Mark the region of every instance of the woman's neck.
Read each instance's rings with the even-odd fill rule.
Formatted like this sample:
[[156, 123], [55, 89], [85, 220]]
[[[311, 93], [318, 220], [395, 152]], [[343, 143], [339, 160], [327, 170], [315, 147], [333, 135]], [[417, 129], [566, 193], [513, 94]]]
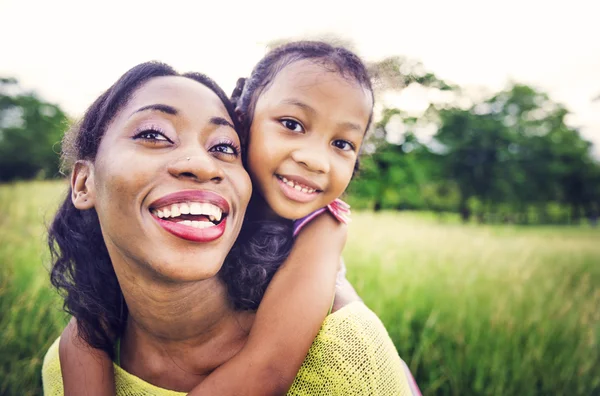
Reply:
[[254, 317], [253, 313], [235, 311], [228, 301], [226, 286], [215, 277], [204, 281], [180, 284], [151, 281], [141, 284], [138, 278], [135, 285], [122, 286], [129, 311], [128, 321], [121, 342], [120, 358], [122, 367], [129, 372], [157, 386], [173, 390], [188, 391], [203, 380], [208, 374], [235, 355], [244, 345]]

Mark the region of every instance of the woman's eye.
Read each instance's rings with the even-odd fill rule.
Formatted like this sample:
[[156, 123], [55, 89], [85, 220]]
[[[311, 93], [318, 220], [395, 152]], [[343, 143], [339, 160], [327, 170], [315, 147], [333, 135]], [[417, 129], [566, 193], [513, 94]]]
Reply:
[[136, 139], [141, 139], [151, 141], [160, 141], [171, 142], [170, 139], [166, 138], [163, 133], [153, 130], [147, 130], [139, 133], [133, 138]]
[[233, 146], [229, 144], [219, 144], [215, 146], [213, 146], [210, 150], [211, 152], [215, 152], [223, 154], [232, 155], [237, 155], [238, 153], [238, 149]]
[[354, 145], [351, 143], [347, 141], [343, 140], [335, 140], [332, 144], [337, 148], [344, 151], [349, 151], [354, 150]]
[[303, 128], [301, 124], [298, 122], [294, 120], [290, 119], [284, 119], [280, 121], [283, 126], [288, 129], [295, 132], [303, 132]]

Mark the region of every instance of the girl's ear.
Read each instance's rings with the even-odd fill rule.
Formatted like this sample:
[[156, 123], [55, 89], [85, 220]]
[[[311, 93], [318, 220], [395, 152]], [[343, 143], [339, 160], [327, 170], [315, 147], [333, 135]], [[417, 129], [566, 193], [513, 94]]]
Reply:
[[90, 161], [84, 160], [76, 161], [71, 178], [72, 201], [75, 207], [80, 210], [85, 210], [93, 208], [95, 205], [95, 189], [93, 171], [93, 165]]

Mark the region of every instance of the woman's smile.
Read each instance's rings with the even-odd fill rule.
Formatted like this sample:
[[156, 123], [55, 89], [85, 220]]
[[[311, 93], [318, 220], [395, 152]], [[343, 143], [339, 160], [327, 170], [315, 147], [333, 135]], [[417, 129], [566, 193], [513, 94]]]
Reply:
[[159, 199], [150, 205], [150, 210], [154, 218], [160, 226], [173, 235], [186, 240], [196, 242], [211, 242], [221, 237], [225, 233], [230, 206], [225, 198], [211, 191], [195, 190], [187, 190], [170, 194]]
[[[130, 101], [114, 118], [100, 144], [94, 168], [94, 180], [99, 183], [94, 202], [111, 255], [135, 260], [138, 264], [168, 279], [200, 280], [212, 277], [219, 271], [240, 230], [251, 192], [250, 179], [242, 164], [239, 138], [224, 104], [210, 89], [192, 79], [180, 77], [159, 77], [151, 80], [138, 89]], [[118, 273], [120, 265], [116, 259], [112, 261]]]

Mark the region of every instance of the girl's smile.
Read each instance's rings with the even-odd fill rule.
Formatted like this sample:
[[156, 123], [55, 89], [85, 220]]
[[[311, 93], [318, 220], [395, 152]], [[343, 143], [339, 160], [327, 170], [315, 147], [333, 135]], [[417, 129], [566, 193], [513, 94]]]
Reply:
[[299, 176], [292, 176], [288, 175], [284, 176], [280, 175], [276, 175], [276, 178], [284, 195], [290, 199], [302, 203], [307, 203], [319, 198], [318, 196], [322, 191], [319, 186], [312, 182]]
[[248, 149], [248, 167], [256, 187], [268, 206], [279, 216], [289, 219], [301, 218], [333, 201], [343, 193], [350, 182], [371, 113], [372, 103], [370, 92], [356, 82], [345, 77], [327, 65], [307, 60], [300, 60], [285, 66], [258, 97], [250, 129]]

